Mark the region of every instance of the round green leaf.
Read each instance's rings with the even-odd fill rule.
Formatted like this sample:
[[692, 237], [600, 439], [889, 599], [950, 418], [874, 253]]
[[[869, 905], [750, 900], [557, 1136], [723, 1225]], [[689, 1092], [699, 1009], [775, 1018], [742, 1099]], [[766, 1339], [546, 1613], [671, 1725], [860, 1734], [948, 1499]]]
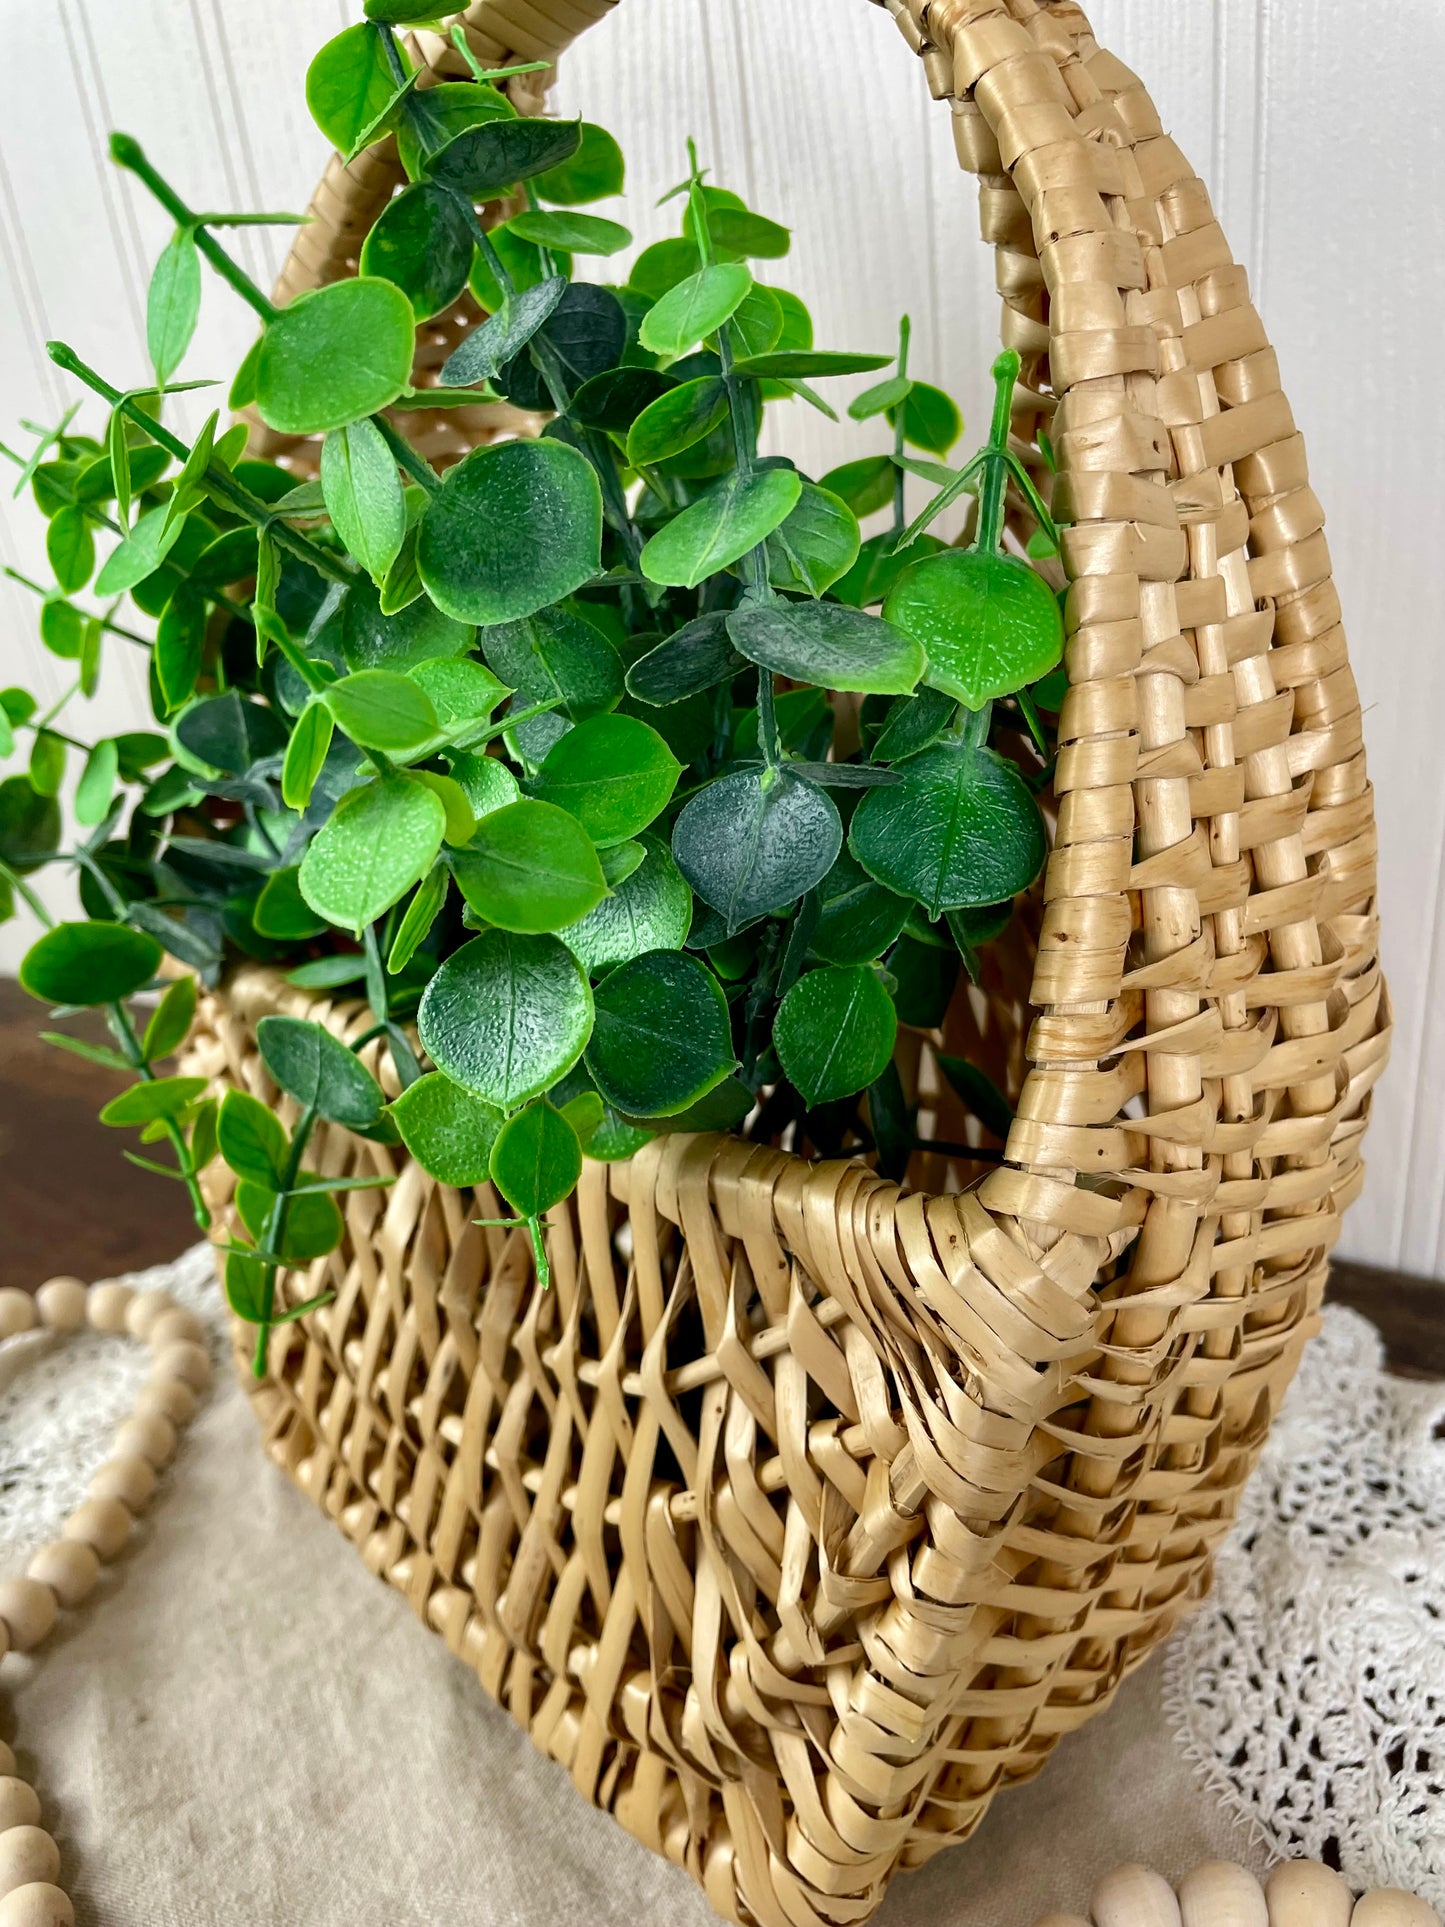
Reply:
[[945, 545], [937, 538], [926, 534], [919, 536], [909, 548], [894, 555], [892, 533], [886, 533], [866, 539], [862, 544], [858, 558], [850, 570], [833, 584], [831, 594], [838, 601], [857, 608], [868, 608], [883, 602], [904, 573], [923, 557], [942, 552]]
[[489, 1175], [515, 1212], [526, 1217], [539, 1217], [570, 1195], [582, 1173], [582, 1147], [570, 1120], [543, 1098], [509, 1120], [500, 1131], [492, 1152]]
[[80, 590], [89, 580], [95, 564], [95, 546], [91, 525], [83, 510], [69, 505], [60, 509], [49, 524], [46, 541], [47, 557], [59, 588], [68, 593]]
[[730, 933], [756, 918], [794, 902], [829, 873], [842, 845], [842, 825], [836, 808], [826, 792], [782, 769], [741, 771], [708, 784], [686, 804], [673, 829], [673, 851], [681, 872], [696, 893], [725, 919]]
[[773, 1041], [782, 1069], [810, 1108], [854, 1094], [874, 1082], [891, 1060], [898, 1025], [894, 1005], [876, 972], [865, 963], [847, 967], [831, 966], [804, 974], [783, 999], [775, 1019]]
[[376, 668], [407, 670], [423, 662], [453, 658], [466, 654], [474, 639], [473, 627], [444, 614], [423, 594], [395, 613], [383, 614], [376, 588], [364, 579], [351, 585], [342, 604], [341, 647], [346, 664], [353, 670]]
[[33, 739], [29, 764], [29, 780], [36, 793], [46, 798], [57, 796], [63, 784], [67, 760], [66, 745], [62, 738], [48, 730], [39, 729]]
[[669, 375], [657, 369], [625, 366], [603, 372], [583, 384], [572, 397], [569, 415], [580, 424], [624, 436], [642, 411], [676, 385]]
[[504, 683], [516, 690], [519, 703], [557, 702], [560, 715], [573, 722], [615, 707], [623, 691], [623, 670], [620, 656], [591, 623], [565, 609], [543, 608], [530, 618], [486, 628], [479, 639], [488, 664]]
[[517, 800], [520, 793], [516, 778], [508, 766], [497, 757], [485, 755], [459, 754], [451, 758], [451, 773], [463, 792], [476, 821]]
[[828, 472], [821, 478], [820, 487], [836, 495], [860, 518], [892, 504], [897, 471], [887, 455], [878, 455], [846, 463]]
[[532, 286], [519, 286], [504, 298], [499, 308], [472, 331], [442, 366], [438, 379], [443, 387], [464, 387], [495, 379], [506, 366], [517, 357], [557, 309], [569, 286], [564, 277], [555, 275]]
[[523, 799], [485, 816], [467, 848], [453, 857], [453, 871], [465, 900], [480, 917], [500, 928], [524, 934], [552, 932], [585, 916], [604, 896], [606, 887], [597, 855], [583, 827], [574, 816], [548, 802]]
[[641, 838], [644, 852], [641, 864], [612, 885], [612, 890], [582, 920], [559, 929], [558, 933], [592, 977], [648, 951], [680, 949], [686, 940], [692, 917], [692, 895], [666, 844], [651, 835]]
[[[307, 1191], [289, 1197], [282, 1230], [280, 1256], [289, 1266], [306, 1265], [335, 1249], [343, 1235], [343, 1219], [335, 1199], [323, 1191]], [[266, 1186], [243, 1179], [237, 1186], [235, 1204], [244, 1225], [258, 1244], [265, 1236], [277, 1194]]]
[[265, 1066], [276, 1083], [305, 1109], [313, 1109], [324, 1119], [353, 1129], [366, 1130], [376, 1123], [384, 1102], [380, 1087], [356, 1055], [319, 1023], [285, 1016], [267, 1016], [257, 1025], [257, 1039]]
[[[536, 347], [544, 345], [567, 390], [576, 391], [589, 380], [613, 368], [625, 350], [627, 335], [626, 315], [615, 295], [608, 289], [584, 283], [567, 285], [556, 306], [538, 329]], [[548, 409], [554, 405], [552, 391], [531, 350], [517, 354], [497, 375], [497, 384], [515, 406], [531, 409]]]
[[249, 1092], [233, 1088], [223, 1098], [217, 1122], [218, 1148], [229, 1167], [241, 1178], [273, 1191], [285, 1185], [290, 1144], [286, 1131], [271, 1109]]
[[729, 321], [730, 336], [739, 355], [746, 356], [767, 353], [780, 344], [784, 329], [783, 307], [775, 291], [755, 282], [744, 300], [734, 312]]
[[729, 409], [726, 386], [719, 377], [709, 376], [680, 384], [662, 393], [637, 416], [627, 436], [627, 457], [634, 466], [650, 465], [670, 457], [700, 441], [724, 420]]
[[400, 550], [406, 530], [406, 505], [395, 458], [376, 424], [367, 418], [328, 433], [322, 447], [320, 478], [327, 509], [339, 540], [376, 581], [383, 579]]
[[100, 1122], [112, 1126], [140, 1127], [159, 1119], [178, 1118], [206, 1088], [206, 1078], [177, 1076], [150, 1080], [135, 1084], [105, 1105], [99, 1113]]
[[645, 723], [624, 715], [600, 715], [582, 722], [568, 732], [549, 752], [532, 787], [535, 795], [570, 812], [599, 847], [625, 841], [650, 824], [670, 800], [682, 767], [661, 737]]
[[417, 1015], [421, 1042], [434, 1063], [464, 1089], [507, 1112], [546, 1090], [578, 1062], [592, 1028], [592, 995], [581, 965], [563, 943], [551, 935], [525, 936], [492, 929], [456, 951], [430, 979]]
[[444, 733], [454, 742], [462, 742], [485, 727], [498, 704], [511, 692], [487, 667], [469, 658], [429, 661], [418, 665], [411, 673], [411, 679], [429, 698]]
[[1045, 830], [1038, 806], [1016, 767], [992, 750], [941, 743], [896, 766], [897, 784], [867, 791], [855, 811], [849, 833], [849, 848], [866, 871], [883, 886], [921, 902], [933, 917], [948, 909], [999, 903], [1026, 887], [1040, 870], [1046, 853]]
[[414, 319], [409, 299], [389, 281], [359, 276], [302, 294], [281, 311], [265, 330], [256, 368], [256, 405], [266, 425], [283, 434], [310, 435], [339, 428], [390, 405], [409, 382], [415, 343]]
[[361, 23], [349, 27], [326, 43], [312, 60], [306, 76], [306, 105], [324, 136], [345, 156], [385, 110], [396, 90], [379, 33], [371, 26]]
[[1020, 558], [982, 551], [949, 549], [914, 564], [892, 589], [884, 605], [885, 618], [921, 644], [928, 657], [925, 681], [976, 710], [990, 699], [1015, 692], [1053, 668], [1063, 654], [1064, 628], [1058, 601], [1048, 583]]
[[534, 118], [494, 118], [462, 131], [426, 160], [428, 178], [475, 201], [496, 198], [512, 185], [557, 166], [572, 156], [580, 146], [580, 123]]
[[468, 80], [428, 86], [419, 112], [400, 112], [390, 122], [395, 134], [399, 157], [409, 179], [416, 180], [426, 172], [429, 155], [463, 132], [491, 120], [516, 118], [516, 110], [495, 85]]
[[[39, 620], [40, 639], [49, 652], [63, 660], [75, 660], [81, 655], [84, 637], [84, 618], [74, 604], [57, 595], [42, 602]], [[124, 541], [113, 554], [118, 557], [128, 546]]]
[[53, 798], [39, 795], [25, 776], [15, 775], [0, 782], [0, 861], [23, 873], [33, 870], [50, 856], [58, 846], [62, 828], [60, 810]]
[[791, 242], [790, 230], [743, 207], [719, 206], [709, 206], [707, 218], [709, 232], [716, 247], [727, 253], [761, 259], [778, 259], [787, 255]]
[[733, 646], [728, 633], [726, 613], [718, 612], [694, 619], [636, 660], [627, 673], [627, 689], [636, 699], [655, 707], [667, 706], [710, 689], [730, 679], [744, 667], [744, 660]]
[[651, 581], [664, 585], [694, 588], [707, 577], [725, 569], [763, 541], [786, 519], [801, 497], [802, 479], [791, 468], [771, 468], [748, 473], [735, 469], [715, 484], [699, 499], [652, 536], [641, 553], [641, 570]]
[[298, 942], [323, 933], [328, 927], [326, 920], [315, 913], [300, 894], [299, 867], [287, 867], [271, 873], [252, 909], [251, 918], [255, 930], [261, 935], [280, 942]]
[[435, 602], [447, 614], [464, 623], [500, 624], [526, 617], [570, 594], [601, 569], [601, 495], [596, 475], [585, 457], [558, 441], [505, 442], [478, 449], [449, 470], [420, 527], [416, 558], [422, 581]]
[[153, 936], [113, 922], [61, 922], [43, 934], [20, 961], [19, 982], [28, 993], [53, 1005], [95, 1006], [128, 997], [152, 980], [162, 962], [162, 948]]
[[841, 499], [822, 488], [805, 481], [798, 503], [768, 541], [767, 550], [770, 582], [777, 588], [819, 596], [854, 565], [862, 539], [855, 514]]
[[640, 336], [642, 346], [655, 354], [676, 357], [716, 331], [734, 313], [752, 286], [751, 272], [739, 262], [705, 267], [667, 291], [642, 320]]
[[596, 989], [594, 1028], [585, 1063], [602, 1096], [617, 1111], [635, 1118], [680, 1113], [723, 1081], [735, 1067], [727, 1002], [718, 980], [700, 959], [683, 951], [658, 949], [639, 956], [613, 970]]
[[551, 250], [607, 256], [631, 245], [632, 233], [620, 223], [589, 214], [528, 210], [511, 218], [507, 225], [524, 239]]
[[[904, 435], [907, 442], [939, 455], [946, 454], [962, 433], [963, 421], [957, 406], [947, 394], [930, 384], [917, 381], [910, 383], [907, 397], [902, 403]], [[889, 424], [896, 425], [899, 408], [894, 404], [887, 409]]]
[[299, 882], [307, 903], [330, 922], [358, 933], [378, 918], [429, 870], [441, 846], [446, 820], [443, 803], [430, 789], [401, 775], [390, 775], [345, 794], [306, 851]]
[[574, 207], [621, 193], [624, 187], [625, 167], [622, 151], [613, 136], [600, 126], [583, 121], [580, 126], [580, 143], [567, 159], [536, 177], [534, 185], [540, 198], [556, 205]]
[[638, 294], [654, 302], [700, 270], [700, 258], [695, 241], [683, 238], [671, 238], [649, 245], [636, 259], [630, 272], [628, 286]]
[[774, 603], [735, 611], [728, 618], [728, 634], [733, 644], [747, 659], [799, 681], [825, 688], [892, 694], [911, 692], [926, 666], [922, 649], [909, 637], [878, 617], [832, 603]]
[[438, 737], [440, 726], [437, 714], [422, 688], [409, 677], [380, 668], [357, 671], [328, 686], [320, 695], [336, 722], [356, 744], [400, 756], [414, 751]]
[[360, 257], [360, 273], [390, 281], [406, 294], [418, 323], [435, 316], [452, 306], [466, 286], [475, 244], [463, 207], [452, 193], [428, 182], [404, 188], [384, 209], [365, 240]]
[[457, 1188], [471, 1188], [489, 1177], [492, 1150], [503, 1123], [502, 1113], [439, 1072], [429, 1072], [410, 1086], [389, 1108], [408, 1151], [426, 1171], [440, 1183]]
[[845, 850], [819, 887], [819, 917], [811, 939], [812, 953], [832, 964], [849, 965], [867, 963], [881, 956], [899, 936], [910, 909], [910, 901], [877, 884]]

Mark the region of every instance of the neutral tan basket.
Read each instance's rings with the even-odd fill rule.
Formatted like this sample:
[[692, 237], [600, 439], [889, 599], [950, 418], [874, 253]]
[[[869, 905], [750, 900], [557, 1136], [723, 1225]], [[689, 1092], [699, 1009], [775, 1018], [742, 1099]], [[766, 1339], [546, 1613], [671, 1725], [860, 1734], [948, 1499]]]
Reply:
[[[1077, 6], [1018, 0], [886, 0], [952, 120], [997, 256], [1005, 341], [1024, 357], [1014, 428], [1022, 451], [1046, 424], [1059, 458], [1069, 630], [1053, 856], [983, 1001], [964, 992], [949, 1019], [953, 1046], [980, 1054], [1018, 1100], [1006, 1161], [978, 1184], [936, 1162], [907, 1193], [856, 1163], [818, 1164], [725, 1138], [660, 1139], [625, 1167], [588, 1166], [576, 1198], [551, 1214], [552, 1291], [537, 1291], [524, 1236], [476, 1227], [498, 1201], [444, 1189], [405, 1163], [391, 1191], [350, 1193], [342, 1249], [285, 1285], [288, 1303], [333, 1286], [336, 1304], [276, 1333], [256, 1403], [270, 1451], [592, 1800], [693, 1875], [721, 1915], [770, 1927], [865, 1920], [893, 1874], [971, 1832], [998, 1788], [1031, 1775], [1195, 1601], [1316, 1313], [1342, 1209], [1359, 1189], [1368, 1093], [1386, 1058], [1389, 1010], [1376, 960], [1375, 838], [1357, 706], [1317, 503], [1268, 340], [1205, 195], [1133, 74], [1097, 46]], [[330, 168], [282, 292], [350, 271], [358, 238], [399, 178], [390, 157]], [[253, 1040], [265, 1011], [309, 1007], [272, 972], [248, 968], [206, 1005], [193, 1057], [209, 1073], [272, 1098]], [[483, 59], [550, 58], [608, 8], [606, 0], [482, 0], [461, 17]], [[391, 1170], [392, 1153], [328, 1128], [317, 1153], [327, 1171]], [[433, 450], [515, 424], [486, 411], [432, 420]], [[310, 1005], [344, 1036], [371, 1021], [355, 1006]], [[461, 64], [444, 41], [422, 33], [415, 50], [439, 72]], [[458, 310], [422, 349], [428, 366], [468, 319]]]

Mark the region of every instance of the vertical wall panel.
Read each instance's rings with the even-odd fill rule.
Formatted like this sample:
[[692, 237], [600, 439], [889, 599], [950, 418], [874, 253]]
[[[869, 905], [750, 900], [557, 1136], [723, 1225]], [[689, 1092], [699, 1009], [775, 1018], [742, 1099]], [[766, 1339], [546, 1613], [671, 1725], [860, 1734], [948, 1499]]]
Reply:
[[[1151, 87], [1166, 125], [1205, 180], [1267, 318], [1327, 510], [1379, 794], [1386, 952], [1399, 1018], [1399, 1044], [1371, 1134], [1371, 1181], [1346, 1233], [1350, 1252], [1445, 1275], [1445, 907], [1439, 872], [1445, 829], [1445, 763], [1438, 746], [1445, 694], [1434, 569], [1445, 402], [1422, 339], [1445, 307], [1445, 135], [1434, 94], [1445, 60], [1445, 17], [1433, 0], [1404, 0], [1369, 27], [1340, 0], [1093, 0], [1096, 31]], [[615, 128], [630, 157], [628, 216], [641, 245], [676, 230], [679, 208], [651, 205], [683, 173], [689, 133], [715, 175], [798, 232], [793, 256], [764, 272], [808, 301], [822, 345], [891, 349], [900, 311], [914, 318], [915, 371], [957, 394], [975, 436], [985, 424], [997, 312], [991, 260], [977, 240], [974, 185], [955, 166], [947, 110], [934, 106], [883, 9], [842, 0], [629, 0], [565, 64], [557, 104]], [[143, 0], [55, 0], [46, 8], [0, 0], [7, 38], [0, 70], [0, 437], [17, 445], [16, 417], [53, 418], [69, 396], [37, 344], [59, 334], [120, 380], [144, 377], [144, 281], [168, 224], [103, 155], [110, 126], [133, 130], [196, 203], [303, 207], [325, 153], [303, 103], [309, 52], [358, 10], [346, 0]], [[878, 426], [830, 425], [799, 402], [779, 411], [772, 433], [812, 474], [880, 444]], [[34, 597], [0, 580], [0, 674], [54, 694], [67, 673], [33, 643]], [[225, 373], [254, 334], [252, 317], [231, 293], [208, 279], [200, 330], [185, 373]], [[144, 720], [142, 659], [117, 644], [93, 709], [95, 733]], [[44, 577], [37, 518], [0, 485], [0, 560]], [[240, 235], [237, 252], [264, 281], [286, 245], [283, 230]], [[198, 395], [172, 403], [177, 422], [192, 428], [213, 401]], [[0, 967], [12, 967], [26, 933], [0, 930]], [[833, 385], [844, 402], [861, 382]]]

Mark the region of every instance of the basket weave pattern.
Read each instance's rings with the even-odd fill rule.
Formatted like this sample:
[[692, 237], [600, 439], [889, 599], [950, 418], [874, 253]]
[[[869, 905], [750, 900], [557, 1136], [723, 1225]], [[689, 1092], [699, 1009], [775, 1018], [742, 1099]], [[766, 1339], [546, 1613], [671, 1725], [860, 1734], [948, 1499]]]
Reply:
[[[1091, 1715], [1195, 1598], [1315, 1316], [1342, 1210], [1359, 1188], [1368, 1093], [1387, 1056], [1388, 1005], [1377, 965], [1372, 798], [1319, 507], [1268, 340], [1205, 195], [1136, 78], [1098, 45], [1070, 0], [884, 0], [951, 112], [961, 161], [980, 176], [984, 236], [996, 246], [1005, 342], [1024, 357], [1013, 430], [1021, 450], [1051, 434], [1070, 588], [1055, 841], [1017, 977], [955, 1007], [1019, 1099], [1005, 1163], [966, 1193], [941, 1163], [906, 1193], [854, 1163], [819, 1165], [726, 1138], [662, 1138], [624, 1167], [588, 1166], [576, 1197], [550, 1215], [554, 1289], [538, 1292], [524, 1235], [476, 1227], [499, 1201], [445, 1190], [395, 1154], [326, 1126], [315, 1159], [326, 1172], [397, 1170], [394, 1188], [346, 1196], [346, 1243], [284, 1288], [288, 1303], [334, 1286], [336, 1304], [276, 1333], [256, 1404], [271, 1452], [593, 1801], [696, 1877], [721, 1915], [770, 1927], [865, 1920], [892, 1874], [972, 1831], [998, 1787], [1036, 1772], [1057, 1739]], [[249, 969], [204, 1006], [194, 1063], [272, 1101], [253, 1032], [268, 1009], [306, 1010], [353, 1037], [371, 1021], [356, 1006], [312, 1004], [269, 971]], [[343, 273], [397, 173], [385, 152], [329, 171], [282, 292]], [[483, 0], [460, 17], [484, 60], [551, 58], [608, 7], [605, 0]], [[443, 72], [456, 51], [421, 33], [415, 52]], [[478, 414], [472, 439], [509, 424]]]

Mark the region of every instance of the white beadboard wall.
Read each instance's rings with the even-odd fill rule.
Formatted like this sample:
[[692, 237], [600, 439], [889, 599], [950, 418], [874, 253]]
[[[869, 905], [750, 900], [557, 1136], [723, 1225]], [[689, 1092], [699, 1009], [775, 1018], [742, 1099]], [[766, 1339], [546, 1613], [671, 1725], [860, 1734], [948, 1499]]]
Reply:
[[[1445, 831], [1445, 659], [1439, 635], [1438, 454], [1445, 441], [1445, 393], [1416, 344], [1445, 310], [1445, 129], [1437, 83], [1445, 64], [1445, 13], [1436, 0], [1403, 0], [1366, 18], [1345, 0], [1094, 0], [1095, 31], [1150, 84], [1166, 124], [1205, 178], [1271, 330], [1329, 520], [1378, 793], [1385, 948], [1397, 1013], [1395, 1056], [1372, 1125], [1369, 1185], [1344, 1234], [1349, 1255], [1445, 1277], [1445, 911], [1439, 882]], [[676, 213], [651, 204], [683, 172], [683, 140], [695, 133], [714, 174], [799, 233], [785, 276], [810, 304], [828, 346], [890, 346], [903, 308], [915, 319], [915, 366], [962, 397], [973, 433], [982, 426], [996, 313], [991, 264], [977, 240], [973, 188], [955, 167], [947, 124], [884, 12], [857, 0], [627, 0], [566, 62], [557, 104], [614, 128], [630, 156], [630, 220], [644, 242], [671, 230]], [[18, 417], [53, 420], [71, 396], [40, 345], [59, 335], [120, 383], [144, 379], [143, 302], [148, 265], [166, 237], [167, 222], [104, 158], [108, 129], [133, 131], [196, 206], [302, 208], [325, 153], [304, 106], [303, 75], [311, 51], [360, 10], [342, 0], [49, 0], [0, 0], [0, 433], [14, 443]], [[34, 642], [34, 597], [0, 579], [2, 678], [58, 694], [63, 669]], [[186, 375], [226, 374], [252, 337], [251, 315], [211, 281]], [[143, 721], [141, 653], [115, 642], [93, 710], [96, 733]], [[785, 427], [791, 449], [815, 471], [876, 444], [866, 429], [830, 426], [800, 406]], [[0, 560], [44, 576], [37, 519], [0, 485]], [[285, 231], [244, 231], [237, 245], [262, 281], [275, 269]], [[0, 930], [0, 967], [12, 969], [27, 932]], [[185, 396], [176, 414], [193, 427], [209, 402]]]

